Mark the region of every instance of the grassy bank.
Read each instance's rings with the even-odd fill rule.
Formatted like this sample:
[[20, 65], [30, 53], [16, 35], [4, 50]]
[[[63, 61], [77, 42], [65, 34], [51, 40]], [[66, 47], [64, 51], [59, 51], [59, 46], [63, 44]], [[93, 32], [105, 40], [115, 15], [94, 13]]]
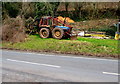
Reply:
[[114, 57], [116, 58], [117, 56], [117, 52], [118, 54], [117, 48], [118, 42], [116, 40], [106, 39], [98, 39], [88, 38], [78, 37], [78, 40], [68, 40], [70, 39], [64, 40], [66, 39], [61, 40], [53, 39], [54, 38], [42, 39], [38, 37], [40, 36], [36, 35], [32, 35], [28, 37], [25, 42], [17, 43], [12, 44], [12, 43], [7, 42], [3, 42], [2, 48], [3, 46], [3, 48], [7, 48], [18, 49], [23, 50], [40, 51], [52, 52], [63, 53], [80, 54], [90, 56], [108, 57]]

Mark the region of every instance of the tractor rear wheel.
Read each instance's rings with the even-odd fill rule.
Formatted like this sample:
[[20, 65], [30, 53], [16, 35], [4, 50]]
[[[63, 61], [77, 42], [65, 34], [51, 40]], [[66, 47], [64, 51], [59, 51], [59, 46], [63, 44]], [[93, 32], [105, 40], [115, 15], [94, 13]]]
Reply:
[[52, 30], [52, 34], [53, 38], [58, 39], [62, 39], [62, 38], [64, 34], [64, 33], [63, 29], [59, 28], [55, 28]]
[[48, 38], [50, 33], [49, 29], [45, 28], [41, 28], [39, 34], [41, 38]]

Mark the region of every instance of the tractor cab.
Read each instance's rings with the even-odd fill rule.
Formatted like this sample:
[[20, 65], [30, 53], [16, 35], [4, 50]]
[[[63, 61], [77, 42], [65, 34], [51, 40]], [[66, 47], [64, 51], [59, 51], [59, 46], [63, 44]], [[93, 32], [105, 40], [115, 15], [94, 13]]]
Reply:
[[53, 27], [53, 28], [57, 27], [65, 29], [66, 28], [67, 29], [71, 28], [71, 26], [66, 24], [68, 23], [64, 21], [64, 22], [60, 20], [56, 17], [52, 18], [54, 17], [48, 16], [43, 16], [40, 20], [39, 27]]
[[45, 16], [40, 19], [39, 27], [50, 27], [52, 24], [52, 20], [54, 19], [50, 16]]

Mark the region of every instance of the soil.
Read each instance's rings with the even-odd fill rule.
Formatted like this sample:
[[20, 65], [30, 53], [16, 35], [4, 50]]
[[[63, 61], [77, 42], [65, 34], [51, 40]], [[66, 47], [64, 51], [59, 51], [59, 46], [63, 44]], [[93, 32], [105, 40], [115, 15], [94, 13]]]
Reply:
[[75, 24], [73, 25], [71, 25], [78, 29], [83, 30], [94, 29], [92, 28], [96, 29], [100, 29], [102, 27], [109, 27], [114, 26], [114, 24], [118, 23], [118, 19], [102, 19], [98, 20], [93, 20], [85, 21], [75, 22]]

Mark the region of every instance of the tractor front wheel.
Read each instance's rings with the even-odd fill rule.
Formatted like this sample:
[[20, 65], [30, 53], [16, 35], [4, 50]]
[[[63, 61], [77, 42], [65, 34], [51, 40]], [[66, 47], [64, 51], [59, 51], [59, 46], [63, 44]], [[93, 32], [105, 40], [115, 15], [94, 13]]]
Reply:
[[59, 28], [55, 28], [52, 30], [52, 34], [53, 38], [58, 39], [62, 39], [62, 38], [64, 34], [64, 33], [63, 29]]
[[48, 38], [50, 33], [49, 29], [45, 28], [41, 28], [39, 34], [41, 38]]

